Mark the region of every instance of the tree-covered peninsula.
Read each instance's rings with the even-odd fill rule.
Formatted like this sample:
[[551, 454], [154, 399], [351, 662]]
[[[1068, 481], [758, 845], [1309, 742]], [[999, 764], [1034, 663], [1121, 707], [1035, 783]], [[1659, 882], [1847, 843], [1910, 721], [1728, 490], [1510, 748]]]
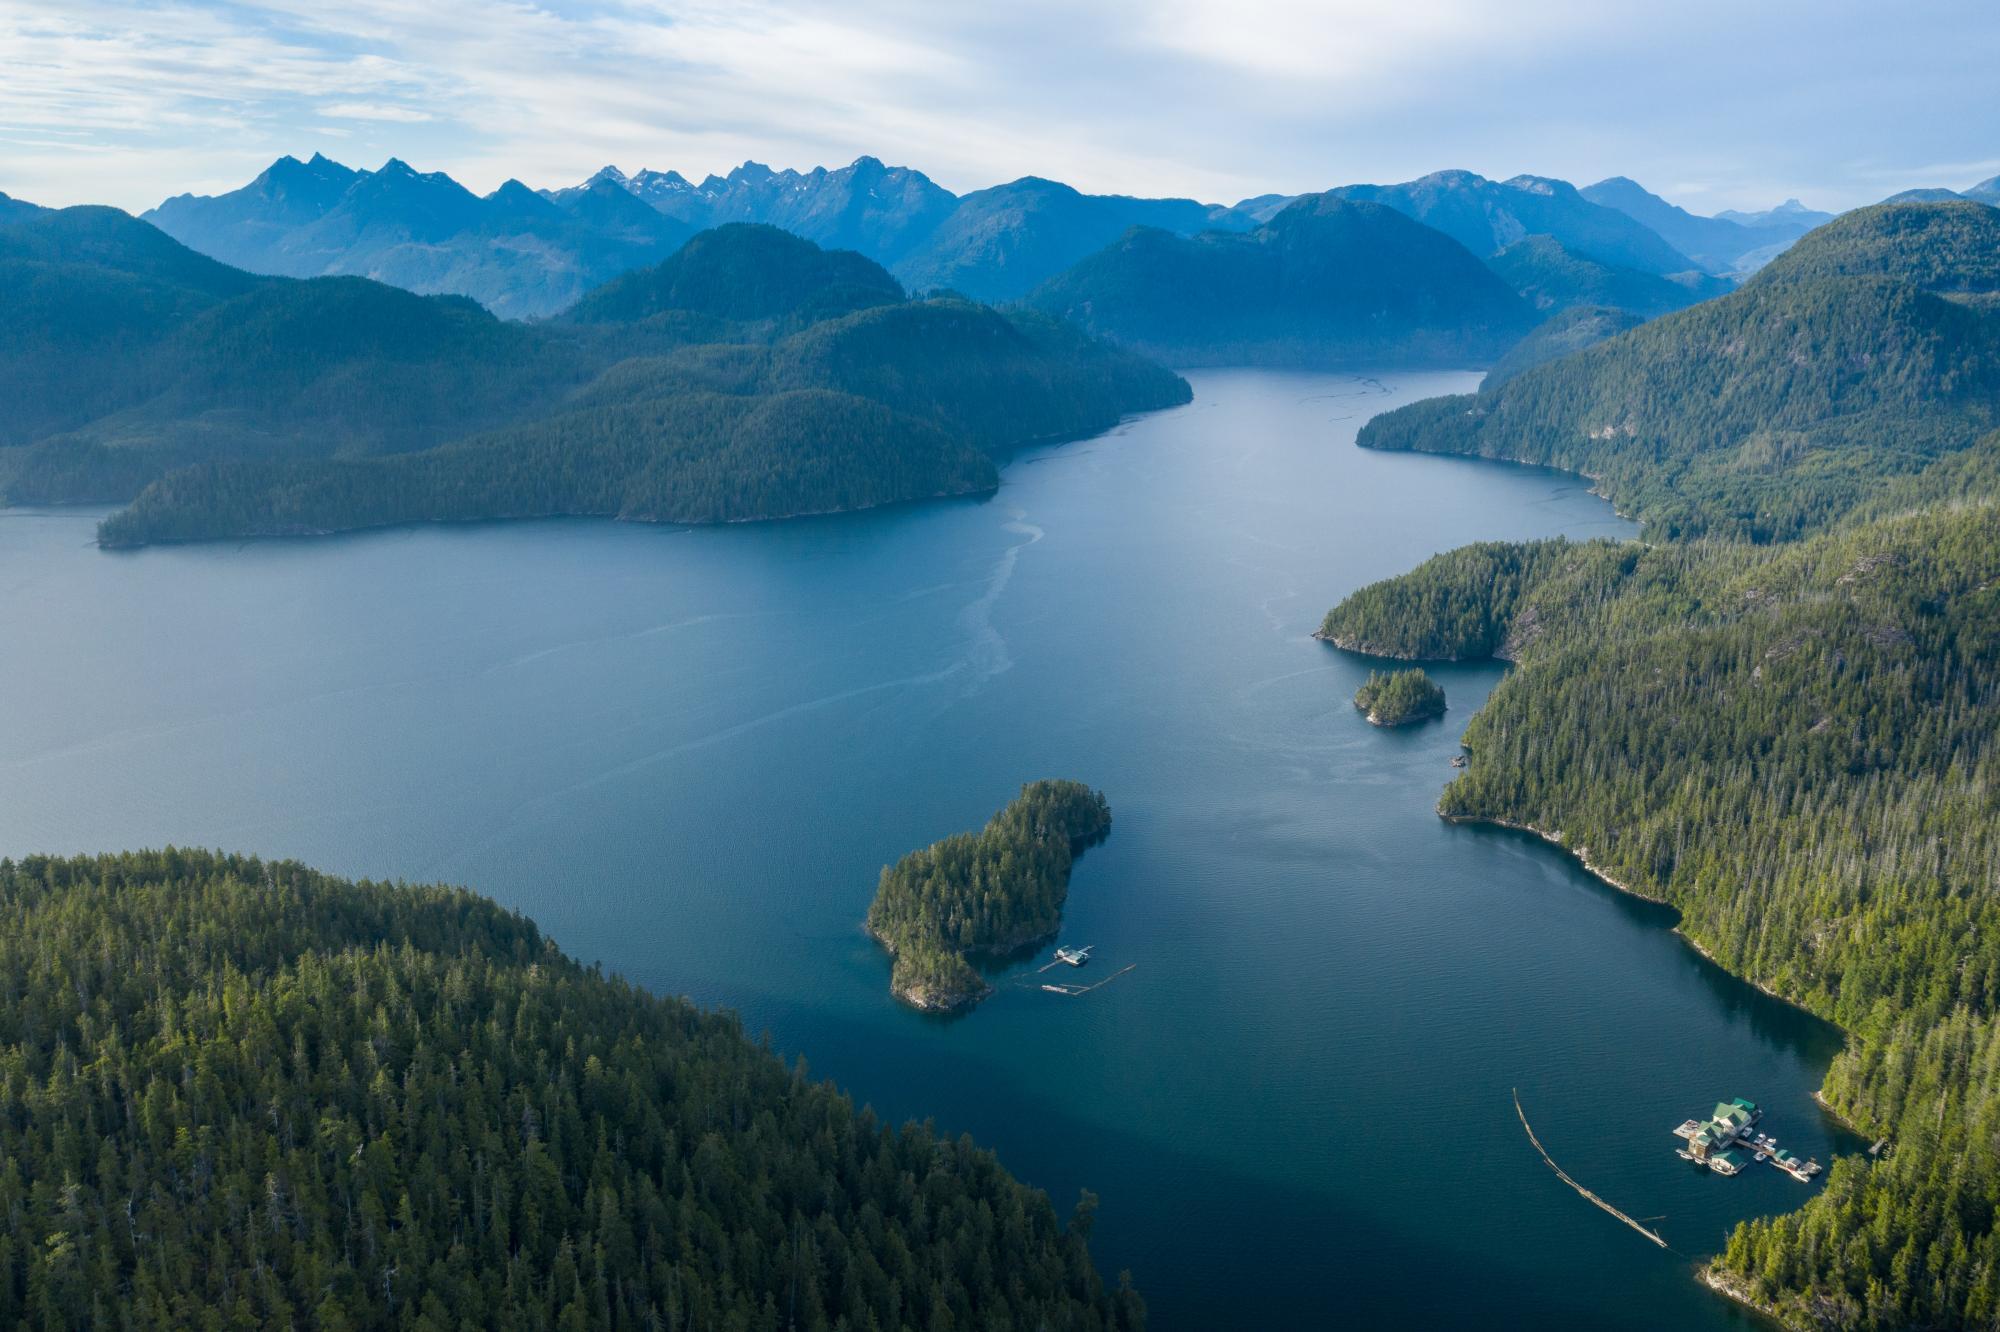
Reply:
[[1385, 727], [1394, 727], [1442, 717], [1446, 710], [1445, 692], [1420, 667], [1384, 673], [1371, 671], [1370, 677], [1357, 691], [1353, 702], [1370, 724]]
[[1728, 969], [1841, 1025], [1850, 1036], [1822, 1091], [1832, 1109], [1889, 1147], [1881, 1159], [1842, 1158], [1799, 1212], [1742, 1224], [1706, 1270], [1710, 1282], [1799, 1329], [1980, 1328], [2000, 1318], [2000, 762], [2000, 502], [1999, 362], [2000, 212], [1967, 203], [1861, 209], [1821, 228], [1736, 294], [1646, 325], [1473, 397], [1419, 404], [1371, 424], [1374, 441], [1588, 467], [1663, 543], [1492, 543], [1443, 554], [1404, 576], [1360, 590], [1328, 614], [1324, 635], [1380, 654], [1422, 658], [1504, 655], [1517, 663], [1466, 730], [1470, 764], [1439, 802], [1444, 816], [1503, 822], [1557, 837], [1610, 881], [1677, 906], [1684, 935]]
[[626, 274], [585, 298], [562, 319], [530, 324], [501, 321], [465, 297], [425, 297], [357, 277], [298, 279], [249, 275], [193, 253], [146, 224], [110, 209], [84, 208], [0, 215], [0, 402], [0, 503], [131, 502], [99, 528], [104, 544], [318, 533], [411, 522], [568, 515], [699, 523], [775, 518], [993, 490], [1005, 450], [1104, 430], [1128, 413], [1187, 402], [1189, 386], [1167, 370], [1031, 311], [1003, 312], [960, 299], [912, 301], [878, 264], [763, 226], [724, 226], [697, 236], [662, 265]]
[[1514, 459], [1583, 473], [1657, 539], [1707, 536], [1761, 542], [1795, 539], [1891, 492], [1898, 503], [1933, 501], [1962, 493], [1963, 451], [2000, 421], [2000, 322], [1991, 317], [2000, 289], [2000, 208], [1958, 202], [1878, 206], [1849, 213], [1809, 234], [1731, 294], [1658, 318], [1581, 351], [1494, 381], [1475, 394], [1425, 400], [1377, 417], [1359, 433], [1362, 446]]
[[1054, 934], [1058, 930], [1074, 855], [1109, 832], [1111, 815], [1104, 796], [1078, 781], [1047, 780], [1030, 783], [979, 832], [953, 834], [884, 868], [865, 923], [868, 932], [895, 956], [891, 985], [895, 995], [921, 1010], [950, 1011], [970, 1006], [991, 991], [968, 957], [1001, 957]]
[[1087, 1256], [1088, 1194], [1065, 1231], [1045, 1196], [1013, 1180], [986, 1151], [915, 1125], [893, 1128], [746, 1038], [736, 1020], [652, 995], [563, 956], [529, 922], [463, 890], [345, 882], [289, 863], [173, 851], [0, 863], [0, 1213], [0, 1324], [32, 1328], [669, 1329], [1139, 1328], [1144, 1308], [1129, 1288], [1106, 1289]]

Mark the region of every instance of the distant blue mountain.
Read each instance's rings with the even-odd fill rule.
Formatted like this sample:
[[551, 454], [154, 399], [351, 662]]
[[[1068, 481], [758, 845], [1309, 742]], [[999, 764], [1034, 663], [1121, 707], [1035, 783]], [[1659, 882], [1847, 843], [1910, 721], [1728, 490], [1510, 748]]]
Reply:
[[1921, 187], [1902, 191], [1887, 197], [1880, 202], [1887, 204], [1947, 202], [1967, 197], [1957, 191], [1940, 187]]
[[1351, 185], [1332, 191], [1341, 197], [1385, 204], [1449, 235], [1477, 255], [1491, 256], [1529, 235], [1551, 235], [1567, 250], [1607, 265], [1655, 275], [1679, 273], [1698, 265], [1648, 226], [1618, 210], [1592, 202], [1566, 181], [1523, 175], [1497, 182], [1467, 171], [1453, 169], [1395, 185]]
[[675, 171], [642, 171], [630, 177], [608, 165], [583, 185], [549, 195], [559, 201], [584, 188], [606, 183], [618, 186], [657, 211], [700, 230], [737, 221], [774, 225], [826, 248], [854, 250], [884, 264], [892, 264], [930, 235], [957, 206], [958, 198], [913, 168], [885, 166], [879, 159], [864, 155], [846, 167], [797, 172], [748, 161], [725, 176], [710, 175], [696, 185]]
[[1725, 210], [1715, 215], [1719, 219], [1754, 228], [1768, 226], [1795, 226], [1802, 230], [1811, 230], [1833, 219], [1836, 214], [1808, 208], [1794, 197], [1776, 207], [1756, 212]]
[[1729, 216], [1705, 217], [1690, 212], [1657, 196], [1627, 177], [1612, 177], [1580, 190], [1583, 198], [1621, 212], [1648, 227], [1710, 274], [1740, 272], [1760, 264], [1828, 217], [1792, 203], [1795, 211], [1773, 210], [1754, 222]]
[[924, 243], [892, 268], [910, 290], [951, 289], [984, 301], [1014, 301], [1084, 258], [1106, 247], [1135, 225], [1185, 236], [1208, 230], [1245, 231], [1257, 225], [1252, 218], [1223, 207], [1185, 199], [1144, 199], [1125, 196], [1086, 195], [1063, 183], [1026, 176], [1011, 183], [968, 194]]
[[1538, 311], [1552, 314], [1578, 305], [1623, 310], [1648, 318], [1674, 311], [1735, 289], [1731, 280], [1696, 270], [1668, 277], [1610, 265], [1573, 253], [1549, 235], [1528, 236], [1485, 260], [1489, 268]]
[[374, 172], [354, 170], [317, 154], [307, 163], [283, 156], [247, 186], [217, 197], [178, 195], [143, 217], [192, 249], [255, 273], [300, 277], [340, 274], [365, 276], [423, 294], [469, 295], [505, 317], [550, 315], [617, 273], [660, 261], [677, 249], [695, 229], [644, 205], [616, 187], [581, 189], [558, 203], [513, 180], [482, 198], [443, 173], [421, 173], [395, 158]]
[[[643, 171], [629, 177], [608, 166], [584, 184], [614, 183], [661, 212], [702, 228], [740, 221], [774, 225], [829, 248], [852, 249], [889, 268], [912, 290], [950, 289], [984, 300], [1013, 300], [1135, 226], [1144, 224], [1184, 235], [1215, 227], [1245, 231], [1259, 221], [1244, 212], [1185, 199], [1152, 199], [1084, 194], [1067, 185], [1033, 176], [958, 197], [909, 167], [889, 167], [866, 155], [844, 168], [781, 172], [754, 161], [696, 184], [675, 172]], [[561, 200], [573, 191], [557, 191], [549, 197]]]
[[1905, 203], [1947, 202], [1960, 199], [2000, 206], [2000, 176], [1996, 176], [1961, 190], [1938, 187], [1914, 188], [1897, 193], [1881, 201], [1888, 204]]
[[1036, 289], [1027, 304], [1155, 359], [1175, 365], [1246, 364], [1293, 366], [1483, 364], [1499, 356], [1536, 322], [1531, 309], [1459, 242], [1388, 207], [1326, 193], [1297, 200], [1247, 234], [1210, 229], [1190, 238], [1152, 227], [1134, 227], [1106, 247]]

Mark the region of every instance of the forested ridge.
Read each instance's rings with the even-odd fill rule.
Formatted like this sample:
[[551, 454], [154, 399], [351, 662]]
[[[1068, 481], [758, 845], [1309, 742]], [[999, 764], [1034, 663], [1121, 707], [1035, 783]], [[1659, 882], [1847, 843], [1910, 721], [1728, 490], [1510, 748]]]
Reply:
[[[1360, 433], [1363, 446], [1470, 454], [1542, 463], [1586, 474], [1656, 538], [1685, 539], [1705, 534], [1751, 541], [1787, 540], [1817, 530], [1894, 482], [1943, 494], [1960, 452], [2000, 421], [2000, 322], [1990, 317], [1984, 263], [1961, 274], [1926, 246], [1939, 237], [1945, 253], [2000, 253], [2000, 209], [1964, 204], [1886, 206], [1852, 212], [1808, 235], [1739, 291], [1654, 320], [1574, 355], [1531, 368], [1470, 395], [1427, 400], [1374, 419]], [[1945, 221], [1923, 228], [1910, 219], [1940, 209]]]
[[529, 922], [463, 890], [345, 882], [287, 863], [173, 850], [88, 858], [0, 861], [0, 1283], [0, 1323], [35, 1328], [610, 1329], [1123, 1329], [1144, 1321], [1137, 1295], [1103, 1285], [1087, 1256], [1090, 1197], [1065, 1231], [1044, 1196], [1012, 1180], [988, 1153], [920, 1126], [891, 1127], [746, 1039], [735, 1019], [650, 994], [565, 958]]
[[[1639, 430], [1601, 442], [1614, 495], [1640, 498], [1651, 535], [1708, 537], [1659, 543], [1490, 543], [1440, 555], [1404, 576], [1358, 591], [1327, 615], [1323, 635], [1383, 655], [1459, 660], [1500, 654], [1519, 662], [1467, 727], [1468, 770], [1444, 789], [1440, 813], [1530, 826], [1560, 840], [1611, 880], [1679, 907], [1683, 933], [1727, 968], [1839, 1024], [1851, 1038], [1825, 1080], [1829, 1105], [1891, 1148], [1883, 1160], [1837, 1160], [1822, 1191], [1796, 1213], [1741, 1225], [1711, 1269], [1720, 1282], [1801, 1328], [1994, 1327], [2000, 1307], [2000, 663], [2000, 435], [1974, 428], [1994, 404], [1991, 384], [1935, 369], [1973, 363], [1990, 335], [1978, 302], [1950, 298], [1980, 283], [1922, 248], [1938, 224], [1952, 254], [1978, 218], [1956, 209], [1935, 225], [1896, 210], [1864, 210], [1800, 242], [1802, 282], [1862, 283], [1877, 316], [1911, 308], [1911, 292], [1947, 307], [1921, 374], [1866, 390], [1876, 404], [1905, 403], [1915, 424], [1905, 432], [1887, 407], [1846, 435], [1847, 465], [1838, 485], [1824, 486], [1809, 450], [1769, 470], [1772, 489], [1801, 471], [1801, 504], [1767, 528], [1727, 521], [1741, 492]], [[1700, 310], [1672, 316], [1539, 372], [1609, 402], [1624, 382], [1618, 345]], [[1774, 364], [1749, 367], [1808, 401], [1832, 381], [1803, 353], [1789, 382]], [[1723, 397], [1698, 358], [1686, 366], [1692, 418]], [[1783, 269], [1705, 310], [1795, 283]], [[1572, 446], [1522, 427], [1537, 462]], [[1881, 372], [1883, 357], [1848, 367], [1856, 383]], [[1667, 502], [1704, 522], [1655, 522]], [[1857, 329], [1894, 345], [1894, 321]], [[1755, 337], [1745, 333], [1734, 354], [1755, 362]], [[1894, 276], [1903, 254], [1918, 283]], [[1923, 462], [1898, 457], [1914, 437]]]
[[1033, 290], [1025, 304], [1173, 365], [1460, 365], [1488, 361], [1516, 342], [1535, 320], [1528, 305], [1460, 243], [1380, 204], [1344, 200], [1331, 193], [1300, 198], [1253, 232], [1209, 231], [1190, 237], [1141, 226]]
[[311, 533], [410, 521], [575, 514], [697, 522], [779, 517], [993, 489], [998, 451], [1107, 429], [1126, 413], [1185, 403], [1189, 386], [1166, 370], [1036, 314], [1000, 312], [962, 300], [910, 301], [882, 268], [855, 253], [826, 251], [768, 226], [728, 226], [697, 236], [663, 265], [622, 276], [552, 324], [505, 323], [463, 297], [423, 297], [360, 278], [259, 278], [208, 260], [114, 209], [67, 209], [0, 218], [0, 386], [13, 408], [0, 423], [0, 502], [138, 501], [103, 525], [106, 544]]
[[989, 989], [967, 958], [1003, 956], [1058, 931], [1074, 856], [1109, 833], [1111, 814], [1103, 794], [1075, 781], [1046, 780], [1030, 783], [977, 833], [956, 833], [884, 867], [866, 921], [867, 930], [896, 958], [890, 982], [895, 993], [917, 1007], [948, 1010], [978, 1001]]

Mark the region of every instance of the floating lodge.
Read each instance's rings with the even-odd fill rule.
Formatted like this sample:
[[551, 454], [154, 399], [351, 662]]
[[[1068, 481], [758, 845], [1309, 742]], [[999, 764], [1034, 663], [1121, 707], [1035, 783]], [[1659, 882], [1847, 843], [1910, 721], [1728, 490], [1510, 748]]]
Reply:
[[1705, 1121], [1690, 1119], [1674, 1130], [1675, 1135], [1687, 1140], [1688, 1145], [1676, 1153], [1684, 1159], [1729, 1177], [1741, 1172], [1749, 1163], [1767, 1161], [1804, 1183], [1823, 1170], [1815, 1160], [1803, 1160], [1779, 1146], [1773, 1137], [1753, 1131], [1763, 1115], [1755, 1103], [1738, 1097], [1730, 1102], [1718, 1102], [1711, 1117]]

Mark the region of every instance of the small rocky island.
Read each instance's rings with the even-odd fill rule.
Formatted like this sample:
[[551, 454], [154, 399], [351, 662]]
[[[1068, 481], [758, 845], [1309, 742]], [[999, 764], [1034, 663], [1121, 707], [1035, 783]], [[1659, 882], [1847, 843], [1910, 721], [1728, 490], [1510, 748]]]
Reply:
[[1446, 710], [1446, 694], [1420, 667], [1386, 673], [1371, 672], [1370, 678], [1356, 693], [1354, 703], [1372, 725], [1388, 727], [1409, 724], [1443, 716]]
[[1111, 815], [1104, 796], [1078, 781], [1046, 780], [1030, 783], [979, 832], [951, 835], [884, 868], [866, 923], [867, 932], [894, 955], [891, 989], [898, 998], [923, 1011], [948, 1012], [967, 1008], [991, 992], [969, 957], [1001, 958], [1057, 933], [1074, 856], [1109, 833]]

